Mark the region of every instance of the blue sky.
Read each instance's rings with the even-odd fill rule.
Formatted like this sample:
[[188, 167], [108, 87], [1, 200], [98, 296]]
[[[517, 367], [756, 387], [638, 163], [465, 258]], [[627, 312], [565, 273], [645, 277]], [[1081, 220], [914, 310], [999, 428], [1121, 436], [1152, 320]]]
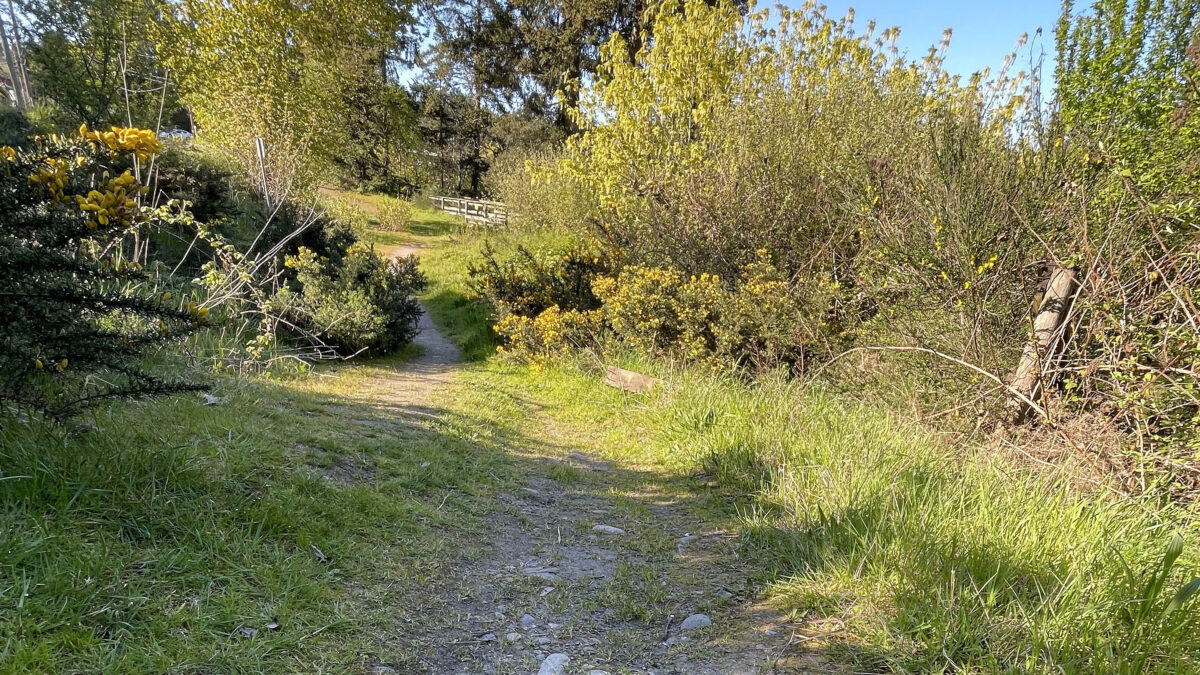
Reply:
[[[898, 45], [913, 57], [923, 57], [929, 46], [938, 44], [945, 28], [953, 29], [953, 37], [946, 58], [946, 69], [953, 73], [967, 75], [988, 66], [995, 72], [1023, 33], [1029, 33], [1030, 43], [1014, 68], [1029, 71], [1029, 46], [1038, 54], [1044, 49], [1046, 57], [1045, 74], [1048, 81], [1053, 71], [1053, 30], [1060, 13], [1060, 3], [1055, 0], [1010, 0], [994, 1], [972, 0], [823, 0], [831, 18], [842, 17], [849, 7], [855, 8], [856, 24], [863, 25], [870, 19], [875, 19], [879, 28], [900, 26], [901, 33]], [[796, 8], [802, 5], [802, 0], [788, 0], [785, 5]], [[1043, 28], [1043, 35], [1038, 41], [1033, 37], [1038, 27]], [[760, 2], [760, 8], [767, 6]]]

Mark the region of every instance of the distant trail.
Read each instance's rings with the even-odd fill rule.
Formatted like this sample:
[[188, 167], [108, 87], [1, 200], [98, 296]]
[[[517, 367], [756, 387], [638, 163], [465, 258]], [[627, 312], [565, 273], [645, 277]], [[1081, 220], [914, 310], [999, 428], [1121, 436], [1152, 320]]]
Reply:
[[[442, 334], [430, 318], [427, 309], [422, 305], [423, 312], [418, 322], [418, 333], [413, 342], [421, 351], [418, 355], [404, 363], [386, 376], [377, 378], [368, 385], [366, 393], [372, 398], [404, 417], [430, 417], [430, 395], [438, 387], [446, 383], [455, 366], [462, 361], [461, 349]], [[382, 246], [379, 251], [386, 257], [395, 258], [420, 254], [420, 248], [412, 245]]]

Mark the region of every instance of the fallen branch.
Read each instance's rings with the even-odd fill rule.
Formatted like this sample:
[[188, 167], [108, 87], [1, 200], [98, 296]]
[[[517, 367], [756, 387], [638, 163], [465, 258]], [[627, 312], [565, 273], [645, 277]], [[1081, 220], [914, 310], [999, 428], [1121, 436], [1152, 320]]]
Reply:
[[1006, 383], [999, 377], [971, 363], [944, 353], [929, 348], [913, 346], [867, 346], [852, 348], [841, 353], [822, 365], [811, 377], [815, 379], [828, 367], [842, 358], [853, 353], [872, 351], [899, 352], [911, 352], [928, 354], [949, 361], [983, 376], [995, 382], [1001, 387], [1020, 400], [1045, 420], [1050, 421], [1048, 414], [1041, 406], [1023, 393]]

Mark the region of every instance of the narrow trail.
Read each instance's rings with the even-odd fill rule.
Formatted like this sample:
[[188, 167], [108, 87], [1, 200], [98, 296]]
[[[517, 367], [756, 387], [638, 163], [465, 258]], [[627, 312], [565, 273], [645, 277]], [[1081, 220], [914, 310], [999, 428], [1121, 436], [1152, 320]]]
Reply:
[[[367, 393], [391, 409], [406, 416], [430, 414], [430, 396], [436, 388], [446, 383], [455, 366], [462, 361], [461, 350], [440, 332], [430, 318], [428, 311], [423, 311], [418, 322], [418, 333], [413, 342], [419, 353], [415, 357], [405, 362], [402, 368], [372, 382]], [[420, 247], [409, 245], [382, 247], [381, 252], [388, 257], [404, 257], [420, 253]]]
[[[736, 534], [706, 527], [694, 506], [660, 476], [611, 464], [589, 452], [586, 442], [570, 438], [569, 429], [539, 429], [554, 442], [504, 449], [520, 463], [524, 482], [499, 494], [483, 541], [463, 542], [480, 554], [461, 556], [451, 569], [416, 595], [424, 621], [406, 638], [417, 641], [421, 672], [433, 674], [656, 674], [733, 675], [833, 672], [824, 661], [810, 654], [794, 654], [794, 635], [784, 615], [755, 602], [755, 589], [747, 587], [748, 571], [738, 567]], [[439, 418], [438, 392], [461, 366], [461, 353], [424, 315], [416, 342], [422, 352], [387, 375], [376, 378], [362, 394], [417, 424], [435, 424]], [[414, 246], [386, 248], [388, 256], [420, 253]], [[367, 666], [374, 675], [399, 672], [392, 667]], [[533, 415], [521, 425], [548, 424]]]

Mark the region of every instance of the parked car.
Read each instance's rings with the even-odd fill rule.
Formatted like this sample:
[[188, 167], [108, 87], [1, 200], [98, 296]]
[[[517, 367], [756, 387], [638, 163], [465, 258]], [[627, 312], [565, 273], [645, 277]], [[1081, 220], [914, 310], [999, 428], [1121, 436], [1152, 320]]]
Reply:
[[176, 128], [160, 133], [160, 137], [165, 139], [180, 140], [189, 140], [193, 138], [192, 132], [185, 130]]

